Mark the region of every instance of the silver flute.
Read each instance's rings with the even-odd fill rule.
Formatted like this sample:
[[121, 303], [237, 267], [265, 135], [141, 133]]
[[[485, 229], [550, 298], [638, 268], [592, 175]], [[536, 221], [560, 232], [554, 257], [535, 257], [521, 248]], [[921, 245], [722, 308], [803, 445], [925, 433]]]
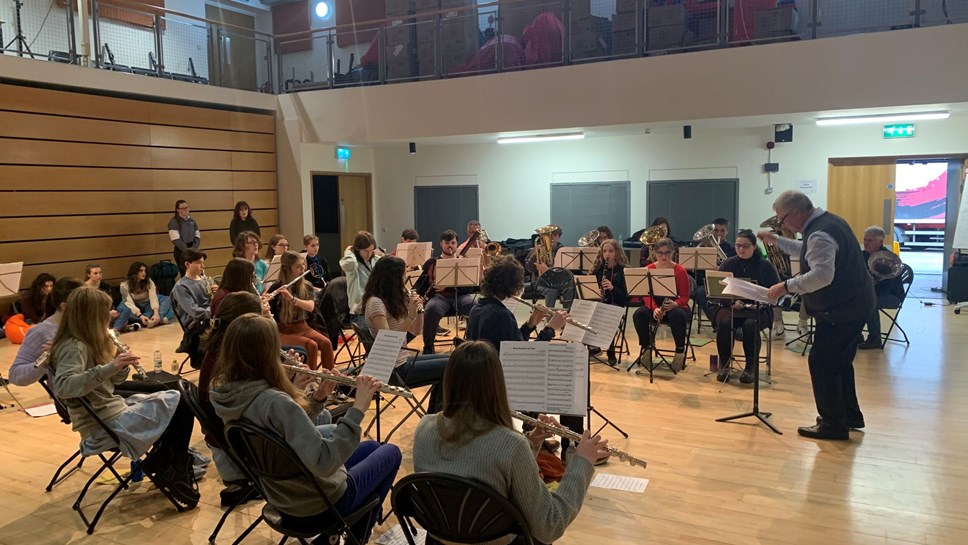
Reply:
[[268, 294], [263, 296], [263, 300], [267, 302], [270, 301], [278, 295], [283, 287], [287, 289], [291, 287], [307, 275], [311, 273], [311, 269], [307, 269], [306, 271], [285, 285], [280, 287]]
[[[112, 329], [108, 329], [108, 334], [111, 340], [120, 353], [126, 354], [130, 352], [130, 347], [121, 341], [116, 331]], [[137, 374], [141, 380], [149, 380], [149, 376], [143, 367], [137, 362], [133, 364]]]
[[[574, 431], [527, 416], [522, 413], [516, 411], [512, 411], [512, 416], [521, 421], [546, 430], [557, 436], [570, 439], [577, 442], [582, 440], [582, 436]], [[647, 462], [618, 449], [610, 446], [607, 448], [610, 454], [621, 461], [626, 462], [633, 466], [647, 467]]]
[[[279, 364], [285, 369], [292, 372], [309, 375], [318, 379], [333, 382], [339, 385], [356, 388], [356, 380], [354, 377], [339, 375], [331, 375], [324, 372], [302, 367], [299, 362], [290, 356], [285, 351], [281, 351], [284, 359], [288, 362], [295, 362]], [[384, 384], [378, 389], [382, 393], [399, 396], [407, 398], [414, 398], [413, 394], [409, 389]]]
[[48, 362], [50, 355], [50, 350], [44, 350], [38, 357], [33, 364], [36, 369], [44, 365]]
[[[528, 306], [533, 309], [537, 309], [542, 311], [550, 317], [555, 313], [553, 311], [544, 305], [540, 304], [532, 303], [518, 296], [512, 296], [510, 297]], [[566, 319], [566, 323], [570, 324], [596, 335], [598, 331], [583, 323], [568, 317]]]

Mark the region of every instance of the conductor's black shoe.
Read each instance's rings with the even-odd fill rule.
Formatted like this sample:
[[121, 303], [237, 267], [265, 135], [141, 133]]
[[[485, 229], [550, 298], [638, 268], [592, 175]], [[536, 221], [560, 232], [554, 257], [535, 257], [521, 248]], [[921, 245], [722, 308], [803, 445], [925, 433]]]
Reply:
[[[852, 421], [847, 422], [848, 428], [855, 430], [860, 430], [865, 428], [865, 423], [863, 419]], [[817, 424], [820, 425], [822, 422], [822, 418], [818, 416], [816, 419]]]
[[882, 344], [876, 340], [872, 341], [869, 340], [858, 344], [858, 349], [863, 350], [882, 349]]
[[745, 371], [741, 374], [740, 378], [740, 382], [743, 384], [751, 384], [754, 382], [754, 378], [752, 373], [750, 372], [745, 372]]
[[422, 353], [426, 355], [429, 354], [434, 354], [435, 352], [434, 348], [431, 346], [425, 346], [422, 351]]
[[849, 434], [847, 429], [839, 429], [823, 424], [818, 424], [810, 427], [798, 427], [798, 434], [805, 437], [817, 439], [832, 440], [849, 440]]
[[589, 347], [589, 353], [592, 357], [601, 353], [602, 349], [598, 347]]

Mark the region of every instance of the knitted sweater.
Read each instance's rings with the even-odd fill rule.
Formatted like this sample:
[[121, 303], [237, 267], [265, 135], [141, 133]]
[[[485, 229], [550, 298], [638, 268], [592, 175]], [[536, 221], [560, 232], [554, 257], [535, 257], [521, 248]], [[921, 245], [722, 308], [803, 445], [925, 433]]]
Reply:
[[[445, 417], [439, 413], [422, 418], [415, 433], [413, 457], [414, 470], [418, 472], [442, 472], [480, 481], [508, 499], [521, 510], [530, 527], [534, 538], [544, 543], [551, 543], [562, 536], [568, 526], [577, 516], [594, 473], [592, 465], [579, 455], [572, 456], [556, 492], [550, 492], [540, 478], [534, 452], [525, 436], [508, 428], [496, 427], [464, 444], [445, 443], [438, 434], [438, 422]], [[511, 537], [490, 542], [486, 545], [503, 545], [511, 541]]]
[[111, 362], [100, 364], [95, 361], [86, 345], [74, 339], [67, 338], [53, 348], [51, 362], [55, 369], [54, 390], [67, 406], [71, 419], [72, 429], [80, 434], [85, 439], [100, 428], [98, 424], [81, 405], [77, 398], [85, 398], [102, 421], [107, 422], [120, 415], [127, 406], [120, 396], [114, 395], [114, 386], [125, 381], [130, 371], [130, 366], [118, 371]]

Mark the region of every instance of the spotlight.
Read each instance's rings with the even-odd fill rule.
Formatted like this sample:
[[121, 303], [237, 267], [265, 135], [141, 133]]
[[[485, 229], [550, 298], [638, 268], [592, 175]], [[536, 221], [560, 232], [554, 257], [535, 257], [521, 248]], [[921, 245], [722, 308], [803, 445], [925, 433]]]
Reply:
[[331, 13], [331, 9], [328, 3], [324, 1], [320, 1], [315, 4], [314, 11], [317, 17], [321, 19], [328, 19]]
[[416, 154], [416, 143], [414, 142], [410, 142], [409, 145], [409, 154], [414, 155], [412, 154]]

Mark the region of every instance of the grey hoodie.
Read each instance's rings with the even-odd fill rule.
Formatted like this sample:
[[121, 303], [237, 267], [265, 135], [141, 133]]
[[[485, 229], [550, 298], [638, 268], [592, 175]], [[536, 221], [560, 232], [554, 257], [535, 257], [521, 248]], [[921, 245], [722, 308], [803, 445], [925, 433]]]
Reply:
[[[215, 412], [227, 424], [236, 420], [242, 420], [273, 431], [283, 437], [313, 474], [329, 500], [334, 503], [342, 496], [346, 488], [346, 472], [343, 464], [355, 450], [360, 442], [363, 413], [351, 407], [340, 420], [331, 437], [323, 437], [310, 416], [286, 393], [268, 386], [264, 380], [232, 382], [213, 389], [210, 395]], [[295, 516], [312, 516], [325, 511], [325, 505], [308, 482], [284, 482], [266, 483], [266, 492], [271, 503], [284, 513]], [[321, 405], [315, 403], [310, 412], [317, 412]]]

